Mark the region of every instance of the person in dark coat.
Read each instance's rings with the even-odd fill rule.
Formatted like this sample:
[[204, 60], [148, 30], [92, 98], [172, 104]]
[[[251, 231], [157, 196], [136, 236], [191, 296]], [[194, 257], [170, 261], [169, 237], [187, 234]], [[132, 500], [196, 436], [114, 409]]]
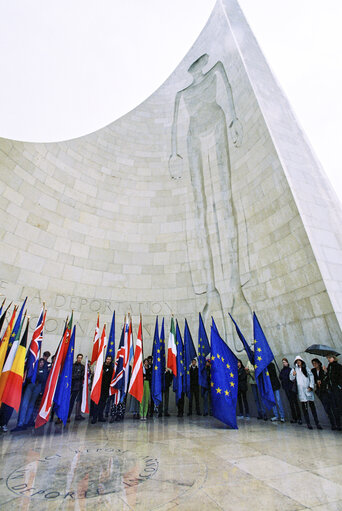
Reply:
[[81, 409], [82, 393], [84, 377], [85, 370], [85, 366], [82, 364], [83, 354], [78, 354], [76, 360], [72, 368], [72, 376], [71, 391], [69, 411], [68, 416], [69, 420], [76, 400], [76, 404], [75, 421], [85, 420], [81, 413]]
[[192, 410], [193, 398], [195, 398], [196, 411], [197, 415], [201, 415], [200, 409], [199, 398], [199, 393], [198, 370], [197, 363], [196, 359], [193, 359], [189, 369], [190, 375], [190, 389], [189, 410], [188, 415], [191, 416], [192, 414]]
[[103, 365], [100, 399], [99, 400], [98, 405], [94, 404], [93, 417], [91, 423], [93, 424], [97, 422], [97, 420], [100, 422], [106, 422], [106, 420], [103, 416], [103, 412], [106, 404], [106, 402], [109, 397], [109, 389], [112, 378], [113, 372], [112, 356], [107, 356], [104, 364]]
[[207, 416], [209, 410], [209, 414], [212, 415], [211, 402], [211, 363], [210, 359], [207, 359], [205, 364], [206, 378], [207, 387], [206, 388], [202, 388], [203, 404], [203, 416]]
[[[238, 360], [238, 399], [239, 413], [238, 418], [242, 420], [245, 416], [249, 420], [249, 408], [247, 398], [247, 391], [248, 387], [247, 382], [247, 374], [244, 366], [241, 360]], [[245, 410], [243, 410], [243, 404]]]
[[337, 429], [337, 427], [332, 407], [332, 400], [327, 388], [327, 375], [323, 368], [322, 364], [320, 360], [316, 358], [311, 360], [313, 367], [311, 371], [314, 377], [315, 385], [315, 392], [317, 396], [321, 401], [325, 411], [328, 416], [331, 426], [332, 431]]
[[38, 397], [43, 394], [48, 376], [48, 367], [46, 362], [43, 357], [39, 359], [36, 377], [34, 383], [30, 382], [26, 385], [24, 393], [22, 399], [19, 412], [17, 426], [11, 431], [19, 431], [27, 428], [32, 422], [32, 418], [34, 407]]
[[173, 374], [171, 370], [167, 368], [165, 372], [165, 390], [163, 394], [164, 400], [164, 416], [169, 417], [170, 415], [168, 411], [169, 403], [169, 390], [171, 385], [173, 381]]
[[341, 431], [341, 425], [342, 403], [342, 365], [337, 362], [337, 357], [333, 354], [328, 354], [327, 357], [329, 363], [327, 369], [327, 389], [330, 395], [332, 406], [332, 408], [336, 423], [338, 431]]
[[280, 419], [281, 422], [285, 422], [285, 416], [281, 398], [280, 393], [281, 384], [277, 375], [275, 366], [272, 361], [267, 368], [269, 373], [270, 379], [276, 402], [276, 404], [273, 408], [273, 413], [274, 415], [271, 419], [272, 422], [278, 421]]
[[290, 405], [292, 418], [289, 422], [294, 423], [302, 424], [301, 413], [298, 401], [297, 395], [296, 382], [292, 382], [289, 377], [291, 370], [288, 359], [284, 358], [282, 359], [283, 367], [279, 374], [279, 378], [281, 382], [281, 385], [285, 392]]

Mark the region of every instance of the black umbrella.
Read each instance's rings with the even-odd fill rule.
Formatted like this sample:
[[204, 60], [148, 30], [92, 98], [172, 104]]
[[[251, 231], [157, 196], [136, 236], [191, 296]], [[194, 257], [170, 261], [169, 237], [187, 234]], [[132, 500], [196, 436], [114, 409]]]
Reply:
[[326, 345], [319, 344], [315, 344], [308, 347], [305, 351], [305, 352], [321, 356], [325, 356], [329, 354], [332, 354], [337, 356], [340, 355], [335, 349], [330, 347]]

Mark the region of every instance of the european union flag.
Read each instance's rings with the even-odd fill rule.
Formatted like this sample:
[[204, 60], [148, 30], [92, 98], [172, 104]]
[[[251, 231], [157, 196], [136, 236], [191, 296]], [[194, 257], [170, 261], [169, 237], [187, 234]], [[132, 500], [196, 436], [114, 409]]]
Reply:
[[70, 402], [71, 391], [72, 375], [72, 370], [74, 354], [75, 337], [76, 331], [76, 326], [74, 326], [70, 341], [69, 343], [66, 357], [61, 374], [60, 374], [54, 398], [54, 402], [55, 404], [54, 408], [57, 415], [62, 421], [66, 425], [68, 417]]
[[110, 332], [108, 340], [108, 344], [106, 353], [106, 357], [110, 356], [112, 357], [112, 361], [114, 361], [115, 349], [115, 312], [114, 310], [111, 325]]
[[214, 329], [218, 335], [220, 335], [217, 328], [216, 324], [213, 317], [211, 317], [212, 321], [212, 328], [214, 328]]
[[185, 371], [184, 384], [184, 392], [190, 400], [191, 393], [190, 395], [190, 369], [191, 361], [197, 356], [193, 341], [189, 327], [186, 319], [185, 318], [184, 339], [184, 362], [185, 366], [184, 371]]
[[10, 337], [8, 344], [7, 354], [8, 354], [13, 343], [16, 339], [18, 334], [20, 335], [22, 324], [22, 318], [25, 306], [27, 301], [27, 297], [26, 297], [23, 303], [18, 316], [17, 318]]
[[164, 322], [164, 318], [163, 318], [160, 336], [160, 347], [162, 371], [162, 392], [166, 391], [165, 390], [165, 376], [166, 362], [165, 341], [165, 333]]
[[254, 354], [243, 335], [239, 328], [237, 324], [230, 313], [229, 314], [229, 315], [235, 326], [237, 334], [241, 341], [247, 354], [248, 358], [252, 365], [254, 365]]
[[199, 319], [198, 342], [198, 366], [199, 372], [198, 370], [199, 385], [203, 388], [207, 389], [208, 388], [206, 368], [206, 358], [210, 351], [210, 347], [208, 339], [203, 321], [201, 314], [199, 314]]
[[237, 358], [227, 345], [221, 338], [218, 333], [216, 328], [212, 324], [211, 331], [211, 389], [212, 409], [214, 417], [228, 425], [234, 429], [238, 429], [236, 419], [236, 410], [238, 386], [238, 373]]
[[162, 363], [161, 344], [159, 336], [158, 325], [158, 316], [156, 320], [154, 336], [152, 358], [153, 356], [152, 377], [152, 384], [151, 388], [152, 398], [156, 406], [159, 406], [162, 402], [162, 378], [163, 374], [162, 367]]
[[177, 375], [174, 379], [174, 383], [173, 388], [176, 393], [176, 404], [179, 400], [181, 398], [184, 391], [183, 383], [184, 379], [184, 354], [183, 343], [179, 327], [178, 322], [176, 322], [176, 339], [177, 355], [176, 359], [177, 365]]
[[272, 387], [267, 367], [273, 361], [274, 357], [255, 313], [253, 313], [254, 344], [254, 357], [255, 377], [261, 397], [267, 408], [272, 408], [276, 404]]

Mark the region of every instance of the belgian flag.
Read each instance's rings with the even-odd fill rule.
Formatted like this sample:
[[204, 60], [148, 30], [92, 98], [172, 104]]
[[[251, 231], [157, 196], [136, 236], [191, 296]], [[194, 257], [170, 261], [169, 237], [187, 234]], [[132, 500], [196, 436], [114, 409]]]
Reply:
[[18, 412], [19, 410], [21, 400], [24, 370], [25, 364], [26, 349], [28, 334], [29, 322], [29, 318], [28, 318], [24, 334], [16, 352], [16, 354], [10, 371], [7, 380], [6, 385], [3, 391], [2, 398], [2, 402], [13, 408]]
[[15, 306], [9, 323], [7, 327], [4, 335], [0, 345], [0, 374], [1, 374], [5, 360], [7, 352], [9, 340], [12, 332], [13, 326], [14, 321], [18, 307], [16, 306]]

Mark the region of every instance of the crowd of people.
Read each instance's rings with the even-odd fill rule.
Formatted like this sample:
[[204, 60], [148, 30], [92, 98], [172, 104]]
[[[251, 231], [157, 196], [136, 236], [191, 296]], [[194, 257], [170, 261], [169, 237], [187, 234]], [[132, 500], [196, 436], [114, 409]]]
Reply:
[[[285, 408], [283, 404], [284, 394], [287, 398], [291, 415], [290, 422], [294, 424], [306, 424], [309, 429], [313, 429], [310, 418], [311, 414], [317, 429], [322, 429], [315, 405], [316, 398], [320, 401], [329, 420], [331, 429], [341, 431], [342, 391], [342, 367], [333, 353], [326, 356], [328, 363], [326, 368], [318, 358], [311, 359], [312, 368], [308, 369], [302, 357], [296, 356], [292, 368], [287, 358], [282, 358], [282, 369], [278, 370], [273, 362], [268, 365], [268, 371], [276, 403], [272, 410], [273, 416], [269, 419], [273, 422], [286, 422]], [[122, 401], [116, 404], [114, 396], [110, 396], [109, 390], [114, 368], [112, 357], [107, 355], [102, 370], [101, 395], [97, 404], [91, 401], [89, 417], [91, 424], [99, 422], [114, 422], [123, 420], [127, 409], [134, 419], [144, 421], [152, 417], [169, 417], [169, 395], [173, 380], [172, 372], [167, 368], [165, 373], [162, 403], [157, 406], [153, 401], [151, 390], [153, 361], [151, 355], [143, 360], [143, 397], [141, 403], [131, 395], [126, 395]], [[45, 352], [39, 362], [35, 384], [28, 381], [24, 385], [22, 399], [14, 432], [24, 430], [34, 425], [40, 402], [53, 361], [49, 352]], [[242, 361], [238, 359], [238, 403], [237, 418], [250, 420], [250, 411], [248, 390], [251, 389], [257, 412], [257, 420], [269, 420], [267, 409], [260, 396], [255, 376], [255, 369], [249, 360], [245, 366]], [[191, 416], [194, 410], [198, 416], [212, 415], [210, 386], [211, 378], [211, 363], [208, 357], [205, 367], [207, 387], [199, 387], [197, 359], [193, 359], [189, 368], [190, 380], [190, 390], [187, 415]], [[79, 353], [72, 369], [72, 378], [68, 421], [69, 423], [74, 410], [74, 421], [84, 421], [85, 417], [81, 412], [81, 403], [85, 372], [87, 370], [90, 388], [93, 375], [90, 364], [86, 368], [83, 362], [83, 355]], [[7, 432], [10, 415], [3, 404], [0, 413], [0, 425], [3, 432]], [[185, 396], [183, 392], [177, 403], [177, 417], [183, 417], [185, 412]], [[62, 420], [55, 416], [53, 408], [49, 420], [62, 425]], [[282, 398], [281, 388], [284, 392]]]

